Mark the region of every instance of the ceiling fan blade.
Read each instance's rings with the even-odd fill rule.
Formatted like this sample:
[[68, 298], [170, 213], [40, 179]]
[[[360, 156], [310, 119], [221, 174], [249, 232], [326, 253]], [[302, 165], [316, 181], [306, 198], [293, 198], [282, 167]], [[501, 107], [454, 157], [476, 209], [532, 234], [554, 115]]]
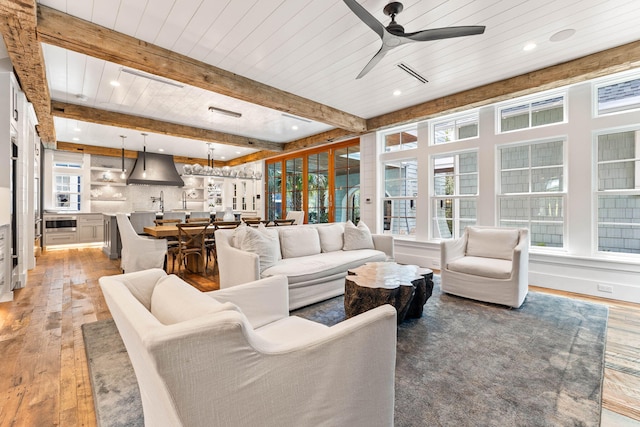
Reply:
[[372, 58], [364, 68], [358, 75], [355, 79], [359, 79], [368, 73], [386, 54], [390, 49], [388, 46], [383, 45], [380, 49]]
[[354, 0], [343, 0], [346, 5], [351, 9], [354, 14], [382, 38], [384, 33], [385, 29], [384, 25], [375, 18], [363, 7], [359, 3]]
[[414, 41], [425, 41], [436, 40], [459, 37], [482, 34], [485, 30], [485, 26], [458, 26], [456, 27], [449, 27], [430, 29], [412, 33], [405, 34], [404, 37]]

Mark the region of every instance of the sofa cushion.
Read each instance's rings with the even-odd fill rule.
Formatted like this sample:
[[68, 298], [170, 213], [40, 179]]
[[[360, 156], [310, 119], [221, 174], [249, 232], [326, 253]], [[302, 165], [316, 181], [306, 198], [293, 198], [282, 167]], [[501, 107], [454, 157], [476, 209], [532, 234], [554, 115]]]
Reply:
[[300, 226], [293, 227], [283, 227], [279, 229], [280, 241], [280, 245], [283, 259], [302, 257], [321, 253], [321, 249], [319, 235], [316, 227]]
[[211, 314], [226, 310], [237, 310], [237, 307], [231, 303], [221, 303], [209, 297], [174, 275], [169, 275], [160, 279], [154, 289], [151, 299], [151, 314], [157, 318], [163, 324], [168, 325], [192, 319], [207, 314]]
[[344, 225], [340, 223], [324, 226], [319, 226], [317, 229], [319, 235], [321, 248], [321, 252], [332, 252], [342, 250], [344, 245], [343, 235], [344, 233]]
[[493, 228], [487, 229], [472, 227], [467, 227], [468, 238], [467, 243], [466, 255], [470, 256], [492, 258], [497, 258], [507, 260], [512, 260], [513, 250], [518, 243], [519, 233], [518, 229], [499, 229]]
[[264, 339], [274, 342], [291, 342], [291, 338], [296, 336], [308, 338], [327, 332], [329, 327], [320, 323], [295, 316], [290, 316], [270, 323], [256, 330], [255, 333]]
[[496, 258], [489, 258], [469, 256], [465, 256], [447, 264], [447, 270], [478, 276], [497, 279], [510, 279], [513, 265], [512, 261]]
[[345, 224], [344, 233], [344, 243], [343, 248], [345, 251], [361, 249], [373, 249], [375, 248], [371, 234], [369, 229], [363, 221], [359, 221], [357, 228], [350, 220]]
[[263, 271], [263, 277], [271, 276], [279, 274], [287, 276], [290, 287], [295, 287], [296, 284], [306, 282], [313, 282], [320, 279], [324, 279], [336, 274], [346, 274], [347, 270], [353, 268], [360, 266], [366, 262], [386, 261], [386, 254], [381, 251], [370, 249], [365, 250], [343, 251], [330, 252], [309, 256], [293, 258], [285, 258], [272, 267]]
[[278, 235], [264, 232], [262, 232], [255, 228], [249, 227], [245, 227], [245, 230], [239, 241], [240, 247], [241, 250], [257, 254], [260, 261], [260, 272], [272, 266], [278, 261], [280, 250]]

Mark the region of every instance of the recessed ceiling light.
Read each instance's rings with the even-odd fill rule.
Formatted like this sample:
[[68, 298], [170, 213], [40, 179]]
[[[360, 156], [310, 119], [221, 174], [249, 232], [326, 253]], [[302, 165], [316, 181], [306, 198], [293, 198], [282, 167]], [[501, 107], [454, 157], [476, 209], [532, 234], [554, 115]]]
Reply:
[[111, 86], [116, 87], [120, 86], [120, 85], [119, 81], [116, 80], [112, 80], [110, 83]]
[[75, 141], [79, 141], [79, 138], [78, 137], [74, 137], [73, 140]]
[[75, 130], [73, 131], [77, 132], [81, 132], [81, 129], [78, 127], [77, 127], [73, 129]]
[[241, 154], [241, 152], [239, 151], [234, 152], [237, 154]]
[[537, 47], [536, 43], [532, 42], [530, 42], [526, 44], [525, 45], [523, 48], [524, 51], [530, 51], [536, 48]]
[[227, 158], [225, 156], [221, 156], [221, 157], [219, 158], [223, 160]]
[[163, 152], [166, 151], [162, 148], [159, 148], [158, 150], [159, 152]]
[[297, 125], [294, 125], [290, 128], [293, 130], [297, 130], [299, 129]]
[[393, 94], [394, 96], [398, 96], [402, 94], [401, 90], [397, 89], [399, 90], [394, 90]]
[[575, 34], [576, 30], [574, 29], [567, 29], [556, 32], [552, 35], [549, 40], [552, 42], [556, 42], [563, 41], [571, 37]]

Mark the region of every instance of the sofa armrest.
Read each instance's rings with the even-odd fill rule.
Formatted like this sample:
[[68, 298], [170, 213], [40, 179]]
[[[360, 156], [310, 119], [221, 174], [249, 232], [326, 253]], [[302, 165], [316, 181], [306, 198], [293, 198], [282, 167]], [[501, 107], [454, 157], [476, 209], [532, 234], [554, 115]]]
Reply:
[[465, 254], [467, 239], [466, 234], [461, 237], [457, 239], [442, 240], [440, 245], [441, 253], [440, 252], [441, 258], [440, 269], [446, 269], [447, 264], [455, 259], [463, 257]]
[[276, 275], [271, 277], [215, 291], [206, 292], [207, 295], [222, 303], [229, 302], [236, 304], [247, 318], [254, 329], [275, 321], [289, 316], [289, 306], [288, 283], [286, 276], [280, 275]]
[[373, 244], [374, 242], [374, 248], [383, 252], [387, 255], [387, 259], [390, 261], [394, 261], [394, 238], [392, 235], [376, 234], [372, 234]]
[[220, 288], [226, 288], [237, 285], [254, 281], [260, 279], [259, 255], [232, 247], [228, 241], [228, 235], [223, 233], [231, 230], [219, 230], [215, 232], [216, 240], [216, 250], [219, 273], [220, 284]]
[[151, 297], [158, 280], [168, 275], [163, 269], [155, 268], [150, 269], [110, 276], [102, 276], [99, 280], [101, 286], [113, 286], [112, 283], [122, 283], [137, 300], [144, 305], [150, 311]]

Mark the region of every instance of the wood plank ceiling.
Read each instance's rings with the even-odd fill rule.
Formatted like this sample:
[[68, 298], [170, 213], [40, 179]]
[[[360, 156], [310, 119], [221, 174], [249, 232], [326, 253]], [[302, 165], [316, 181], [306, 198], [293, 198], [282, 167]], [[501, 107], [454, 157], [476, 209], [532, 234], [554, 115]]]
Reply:
[[[640, 12], [634, 0], [464, 0], [404, 1], [404, 11], [395, 19], [409, 31], [456, 25], [487, 25], [485, 35], [407, 45], [391, 51], [364, 79], [354, 78], [380, 47], [380, 39], [339, 0], [254, 0], [243, 2], [227, 0], [132, 0], [102, 1], [40, 0], [36, 19], [36, 4], [32, 1], [2, 2], [3, 36], [14, 67], [39, 117], [41, 137], [104, 147], [120, 148], [119, 134], [126, 134], [128, 149], [142, 149], [141, 131], [149, 132], [149, 150], [162, 146], [171, 154], [206, 158], [206, 142], [214, 142], [217, 159], [236, 163], [337, 140], [458, 109], [486, 104], [517, 94], [524, 94], [640, 66], [640, 49], [637, 28]], [[386, 26], [389, 20], [382, 12], [386, 0], [360, 0], [361, 4]], [[428, 83], [418, 82], [395, 66], [402, 61], [429, 79]], [[570, 28], [576, 33], [565, 41], [550, 41], [551, 35]], [[238, 119], [209, 111], [210, 106], [242, 113]], [[539, 46], [531, 51], [523, 51], [524, 44], [534, 42]], [[112, 87], [110, 81], [119, 81], [120, 87]]]

